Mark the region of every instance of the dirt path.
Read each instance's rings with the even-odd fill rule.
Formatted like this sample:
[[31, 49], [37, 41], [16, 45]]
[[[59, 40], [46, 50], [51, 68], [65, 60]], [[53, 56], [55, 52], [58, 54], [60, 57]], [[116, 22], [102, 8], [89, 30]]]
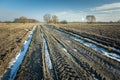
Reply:
[[120, 63], [117, 61], [100, 54], [100, 53], [83, 44], [82, 44], [78, 41], [77, 41], [70, 37], [56, 31], [55, 28], [43, 26], [38, 26], [36, 30], [30, 45], [29, 49], [21, 66], [20, 70], [19, 70], [15, 79], [18, 80], [60, 80], [119, 80], [120, 78]]
[[43, 73], [42, 69], [43, 71], [42, 56], [42, 43], [41, 36], [38, 34], [40, 34], [39, 30], [40, 30], [38, 26], [37, 28], [34, 35], [33, 34], [33, 38], [30, 45], [29, 49], [23, 62], [20, 69], [17, 74], [16, 79], [17, 80], [27, 80], [25, 79], [30, 80], [39, 80], [43, 78]]

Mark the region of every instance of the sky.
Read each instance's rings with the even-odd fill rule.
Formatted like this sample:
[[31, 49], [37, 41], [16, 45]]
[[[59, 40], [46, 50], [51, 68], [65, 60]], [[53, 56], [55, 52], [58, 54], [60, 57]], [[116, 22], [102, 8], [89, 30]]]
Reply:
[[57, 15], [59, 20], [59, 21], [66, 20], [70, 22], [82, 22], [86, 21], [86, 16], [89, 15], [94, 15], [96, 17], [96, 21], [104, 22], [114, 21], [118, 21], [120, 18], [120, 0], [0, 0], [0, 21], [12, 21], [15, 19], [13, 18], [18, 18], [22, 16], [26, 16], [27, 18], [31, 18], [36, 19], [40, 21], [43, 21], [43, 16], [48, 13], [52, 15]]

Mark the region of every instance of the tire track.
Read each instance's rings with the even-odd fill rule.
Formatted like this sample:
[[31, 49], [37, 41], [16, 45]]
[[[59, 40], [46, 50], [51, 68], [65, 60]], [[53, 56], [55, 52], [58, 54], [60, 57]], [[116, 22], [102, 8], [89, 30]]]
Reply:
[[80, 69], [80, 67], [75, 63], [74, 62], [73, 60], [72, 60], [67, 56], [65, 50], [64, 52], [60, 46], [58, 46], [58, 45], [56, 41], [55, 41], [53, 37], [51, 37], [51, 36], [48, 32], [47, 30], [44, 30], [49, 46], [51, 55], [52, 59], [51, 57], [53, 63], [54, 63], [55, 68], [57, 76], [57, 78], [58, 80], [61, 79], [59, 80], [64, 79], [62, 80], [67, 79], [73, 79], [77, 80], [75, 79], [84, 80], [88, 79], [89, 78], [85, 77], [85, 73], [84, 70]]
[[[73, 41], [65, 42], [65, 39], [64, 39], [66, 36], [64, 37], [64, 35], [62, 35], [62, 37], [60, 37], [60, 34], [57, 34], [57, 33], [53, 32], [53, 35], [55, 35], [55, 37], [54, 38], [58, 38], [57, 40], [58, 40], [58, 42], [64, 44], [64, 46], [66, 46], [66, 48], [70, 54], [71, 53], [75, 58], [77, 58], [78, 60], [76, 62], [80, 62], [83, 61], [82, 64], [80, 63], [81, 64], [81, 66], [84, 66], [84, 67], [89, 67], [89, 72], [88, 73], [92, 71], [93, 73], [91, 73], [94, 76], [98, 77], [99, 79], [105, 79], [105, 75], [108, 76], [107, 78], [110, 79], [111, 78], [111, 79], [113, 78], [113, 79], [117, 79], [118, 80], [120, 78], [119, 76], [120, 73], [119, 73], [119, 69], [120, 67], [119, 66], [118, 67], [115, 67], [116, 64], [112, 64], [112, 67], [111, 64], [108, 63], [108, 62], [106, 62], [105, 60], [102, 60], [102, 58], [99, 57], [98, 55], [95, 55], [99, 53], [96, 53], [95, 51], [93, 51], [91, 49], [87, 49], [88, 48], [82, 45], [80, 45], [80, 43], [77, 42], [77, 44], [76, 41], [69, 38], [66, 38], [66, 40], [72, 40]], [[100, 70], [107, 70], [107, 72], [104, 71], [100, 71]], [[82, 60], [80, 60], [82, 56], [83, 58]], [[100, 72], [96, 72], [96, 70]], [[107, 75], [105, 73], [109, 73]], [[120, 64], [117, 62], [118, 65]], [[71, 44], [74, 44], [74, 45], [71, 45]], [[103, 65], [106, 64], [106, 66]], [[100, 74], [102, 72], [103, 74]], [[93, 69], [95, 68], [96, 70]], [[74, 51], [74, 49], [76, 50]], [[91, 64], [91, 62], [93, 63]], [[99, 68], [101, 66], [101, 68]], [[112, 75], [114, 75], [113, 77]], [[78, 56], [81, 56], [81, 57]], [[86, 65], [86, 66], [83, 65]], [[70, 42], [72, 42], [70, 43]], [[68, 44], [70, 44], [68, 45]], [[78, 53], [80, 53], [78, 54]], [[93, 54], [93, 53], [95, 53]], [[87, 59], [85, 60], [85, 59]], [[86, 62], [88, 62], [86, 63]], [[83, 63], [85, 63], [83, 64]], [[96, 65], [96, 64], [98, 64]], [[100, 65], [98, 66], [98, 65]], [[90, 66], [92, 66], [90, 67]], [[101, 69], [99, 70], [99, 69]], [[116, 74], [118, 74], [116, 75]], [[56, 34], [56, 35], [55, 34]], [[59, 35], [59, 36], [58, 35]], [[77, 52], [76, 52], [77, 51]], [[92, 51], [92, 52], [91, 51]], [[74, 54], [73, 53], [74, 53]], [[103, 56], [102, 57], [103, 57]], [[79, 61], [78, 60], [79, 60]], [[115, 61], [116, 62], [116, 61]], [[110, 66], [110, 67], [109, 67]], [[85, 68], [84, 68], [85, 69]], [[98, 68], [99, 68], [99, 69]], [[88, 69], [87, 69], [88, 70]], [[111, 75], [111, 76], [110, 76]], [[110, 77], [109, 76], [110, 76]]]
[[42, 61], [43, 63], [42, 57], [42, 53], [43, 55], [42, 50], [42, 39], [40, 34], [39, 36], [40, 32], [39, 31], [40, 27], [38, 26], [33, 36], [33, 38], [31, 42], [30, 46], [26, 55], [20, 68], [16, 76], [15, 80], [39, 80], [43, 79], [43, 66]]
[[[73, 39], [87, 46], [88, 47], [89, 47], [103, 55], [104, 55], [119, 62], [120, 62], [120, 54], [119, 56], [120, 50], [113, 48], [111, 48], [107, 46], [101, 44], [91, 40], [78, 35], [76, 35], [76, 34], [65, 31], [57, 29], [56, 28], [57, 31], [67, 36], [68, 36]], [[110, 48], [111, 50], [112, 51], [109, 50]], [[109, 48], [109, 49], [108, 50], [108, 48]]]

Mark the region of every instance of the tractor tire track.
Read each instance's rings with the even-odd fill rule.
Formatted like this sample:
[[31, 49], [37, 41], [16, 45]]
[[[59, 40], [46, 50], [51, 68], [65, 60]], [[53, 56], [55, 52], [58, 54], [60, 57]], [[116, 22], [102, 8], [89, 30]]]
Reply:
[[38, 80], [43, 79], [43, 71], [42, 56], [42, 40], [40, 39], [42, 39], [40, 35], [39, 37], [39, 32], [40, 34], [39, 29], [41, 27], [37, 27], [37, 28], [33, 36], [33, 38], [31, 42], [30, 46], [23, 62], [20, 69], [19, 70], [17, 74], [15, 79], [18, 80], [27, 80], [25, 79], [30, 80]]

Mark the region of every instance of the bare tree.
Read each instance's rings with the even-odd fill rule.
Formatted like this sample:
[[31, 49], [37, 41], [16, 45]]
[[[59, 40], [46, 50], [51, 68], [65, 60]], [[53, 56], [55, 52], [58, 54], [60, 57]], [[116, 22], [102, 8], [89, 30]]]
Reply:
[[51, 15], [49, 14], [45, 14], [43, 17], [45, 22], [50, 23], [51, 21]]
[[58, 17], [55, 15], [53, 15], [52, 17], [52, 21], [55, 25], [58, 21]]
[[93, 15], [87, 15], [86, 18], [88, 23], [92, 23], [96, 21], [96, 17]]

